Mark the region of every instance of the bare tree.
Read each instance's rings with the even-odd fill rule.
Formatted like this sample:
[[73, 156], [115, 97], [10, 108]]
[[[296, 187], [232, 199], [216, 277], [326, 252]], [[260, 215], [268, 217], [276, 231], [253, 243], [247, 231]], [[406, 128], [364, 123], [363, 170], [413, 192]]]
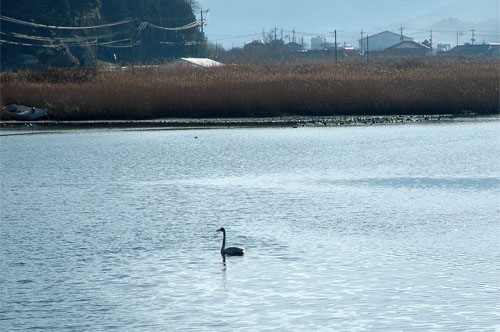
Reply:
[[183, 0], [189, 5], [190, 5], [193, 10], [193, 11], [197, 11], [201, 9], [201, 7], [197, 0]]

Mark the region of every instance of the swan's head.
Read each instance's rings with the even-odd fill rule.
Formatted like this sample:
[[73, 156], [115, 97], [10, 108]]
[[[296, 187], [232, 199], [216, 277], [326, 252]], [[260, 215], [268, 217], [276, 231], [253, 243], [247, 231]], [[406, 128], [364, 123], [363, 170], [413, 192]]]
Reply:
[[219, 229], [218, 228], [217, 232], [225, 232], [225, 229], [223, 227]]

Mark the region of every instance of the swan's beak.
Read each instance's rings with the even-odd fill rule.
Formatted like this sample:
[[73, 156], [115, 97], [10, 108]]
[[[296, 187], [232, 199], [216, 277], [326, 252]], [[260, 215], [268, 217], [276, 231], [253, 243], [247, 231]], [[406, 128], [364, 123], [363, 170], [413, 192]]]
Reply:
[[221, 228], [216, 231], [218, 232], [222, 231], [222, 228]]

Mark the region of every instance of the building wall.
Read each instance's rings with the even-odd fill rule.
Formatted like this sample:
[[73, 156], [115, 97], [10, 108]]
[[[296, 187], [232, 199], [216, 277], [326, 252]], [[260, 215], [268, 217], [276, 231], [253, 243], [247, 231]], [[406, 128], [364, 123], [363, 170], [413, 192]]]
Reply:
[[[372, 36], [368, 36], [369, 39], [368, 42], [369, 51], [382, 51], [400, 42], [401, 42], [401, 36], [397, 34], [389, 32], [383, 32]], [[359, 41], [360, 45], [360, 53], [365, 55], [367, 48], [367, 38], [365, 37]], [[413, 40], [413, 38], [403, 36], [403, 41], [409, 41]]]
[[325, 39], [321, 37], [313, 37], [315, 38], [311, 38], [311, 49], [314, 50], [321, 50], [325, 48]]

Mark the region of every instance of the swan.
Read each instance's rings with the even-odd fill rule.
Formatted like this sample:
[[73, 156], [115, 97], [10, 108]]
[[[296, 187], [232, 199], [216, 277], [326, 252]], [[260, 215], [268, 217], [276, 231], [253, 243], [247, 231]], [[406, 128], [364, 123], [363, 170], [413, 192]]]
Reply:
[[223, 228], [218, 229], [217, 232], [222, 232], [223, 234], [223, 238], [221, 250], [221, 254], [224, 258], [225, 255], [232, 256], [243, 256], [245, 252], [245, 248], [235, 247], [231, 247], [225, 248], [225, 244], [226, 234], [225, 228], [221, 227]]

